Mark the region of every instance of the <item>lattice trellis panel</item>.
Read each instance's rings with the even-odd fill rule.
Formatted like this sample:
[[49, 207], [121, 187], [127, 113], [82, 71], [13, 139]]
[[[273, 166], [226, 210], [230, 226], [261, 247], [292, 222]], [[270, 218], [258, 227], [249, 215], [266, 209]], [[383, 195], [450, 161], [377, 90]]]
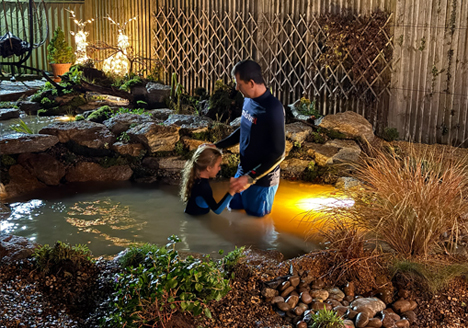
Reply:
[[198, 87], [204, 87], [211, 91], [217, 79], [231, 80], [230, 70], [237, 61], [248, 58], [256, 59], [263, 68], [267, 83], [284, 104], [292, 103], [303, 95], [315, 99], [317, 108], [324, 114], [335, 113], [350, 109], [362, 113], [377, 126], [379, 122], [385, 121], [389, 92], [393, 39], [389, 32], [388, 26], [393, 16], [386, 14], [384, 22], [379, 15], [379, 22], [372, 16], [353, 16], [352, 21], [362, 27], [355, 34], [352, 40], [346, 40], [348, 46], [335, 49], [330, 40], [333, 35], [333, 26], [324, 25], [325, 16], [313, 16], [308, 20], [305, 15], [259, 13], [258, 18], [251, 13], [229, 13], [209, 12], [193, 9], [177, 9], [159, 8], [154, 14], [153, 45], [154, 53], [167, 65], [166, 82], [174, 71], [178, 74], [179, 80], [189, 92]]

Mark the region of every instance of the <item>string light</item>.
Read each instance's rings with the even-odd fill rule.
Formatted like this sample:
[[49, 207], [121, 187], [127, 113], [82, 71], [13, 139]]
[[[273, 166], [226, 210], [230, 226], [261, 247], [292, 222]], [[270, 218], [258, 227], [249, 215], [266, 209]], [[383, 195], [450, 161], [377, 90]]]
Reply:
[[133, 17], [127, 21], [122, 25], [119, 23], [115, 22], [112, 18], [108, 16], [107, 19], [113, 24], [117, 26], [118, 34], [117, 47], [118, 45], [118, 52], [104, 60], [103, 65], [103, 71], [106, 73], [111, 73], [115, 75], [122, 76], [126, 75], [129, 71], [129, 62], [126, 56], [127, 54], [127, 49], [130, 45], [129, 41], [129, 37], [126, 35], [125, 30], [126, 25], [134, 19], [136, 22], [137, 17]]
[[89, 33], [85, 31], [85, 27], [88, 23], [92, 23], [95, 19], [89, 19], [85, 21], [79, 20], [76, 19], [75, 11], [65, 9], [70, 13], [74, 23], [78, 26], [78, 32], [70, 32], [75, 38], [76, 49], [75, 53], [76, 57], [76, 63], [81, 64], [85, 63], [89, 58], [86, 50], [88, 44], [87, 41], [87, 37]]

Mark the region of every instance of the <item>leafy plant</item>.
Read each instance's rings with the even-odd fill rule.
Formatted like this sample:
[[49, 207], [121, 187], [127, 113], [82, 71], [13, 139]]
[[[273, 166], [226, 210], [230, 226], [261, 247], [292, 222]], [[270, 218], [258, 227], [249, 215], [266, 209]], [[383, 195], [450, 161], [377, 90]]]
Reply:
[[[221, 261], [222, 266], [225, 272], [230, 272], [238, 263], [241, 258], [245, 257], [244, 250], [245, 252], [245, 246], [239, 247], [238, 249], [236, 245], [234, 251], [231, 252], [226, 255]], [[224, 254], [224, 251], [220, 250], [219, 253], [220, 255]]]
[[328, 311], [324, 306], [324, 309], [318, 311], [314, 314], [312, 314], [311, 319], [308, 326], [310, 328], [340, 328], [345, 327], [342, 318], [339, 317], [335, 311], [332, 310]]
[[74, 61], [74, 55], [72, 47], [68, 45], [68, 43], [65, 39], [65, 35], [63, 31], [60, 27], [57, 27], [54, 32], [53, 38], [50, 41], [47, 47], [47, 57], [50, 63], [54, 64], [58, 64], [71, 63]]
[[117, 137], [117, 141], [124, 142], [124, 143], [128, 143], [130, 141], [130, 137], [127, 133], [127, 132], [123, 131], [125, 132], [123, 132]]
[[124, 272], [117, 277], [116, 290], [110, 299], [114, 300], [109, 315], [102, 320], [102, 324], [107, 327], [123, 326], [128, 327], [154, 326], [160, 323], [164, 328], [176, 311], [186, 311], [197, 317], [203, 312], [208, 318], [212, 316], [206, 305], [211, 300], [220, 300], [230, 289], [228, 280], [217, 262], [211, 260], [208, 256], [202, 259], [196, 259], [192, 255], [183, 260], [175, 249], [175, 244], [181, 240], [177, 236], [170, 236], [168, 244], [164, 247], [156, 247], [144, 245], [142, 249], [132, 249], [121, 262], [129, 265]]
[[314, 120], [323, 116], [316, 110], [315, 105], [315, 100], [311, 100], [307, 98], [303, 97], [302, 97], [298, 103], [296, 105], [297, 110], [302, 114], [308, 116], [312, 116]]
[[86, 245], [79, 244], [74, 246], [57, 241], [53, 248], [46, 244], [36, 249], [33, 254], [36, 267], [41, 271], [47, 273], [50, 271], [54, 273], [62, 270], [65, 266], [65, 271], [71, 269], [75, 271], [86, 265], [92, 264], [91, 253]]

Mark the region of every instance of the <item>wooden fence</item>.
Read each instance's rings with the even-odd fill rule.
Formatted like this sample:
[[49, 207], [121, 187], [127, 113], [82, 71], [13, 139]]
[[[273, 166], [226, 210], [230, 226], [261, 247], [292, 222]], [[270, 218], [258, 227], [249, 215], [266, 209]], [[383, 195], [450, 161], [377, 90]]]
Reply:
[[[180, 81], [190, 93], [199, 85], [211, 90], [219, 77], [229, 82], [232, 65], [240, 59], [253, 58], [260, 62], [264, 70], [268, 84], [284, 104], [288, 104], [305, 94], [316, 99], [317, 108], [324, 114], [353, 110], [368, 118], [379, 133], [386, 127], [398, 128], [401, 138], [418, 142], [468, 146], [468, 68], [468, 2], [456, 0], [427, 1], [423, 0], [247, 0], [121, 0], [107, 1], [85, 0], [83, 5], [74, 1], [62, 7], [79, 6], [76, 11], [82, 13], [84, 19], [96, 18], [95, 22], [87, 27], [90, 41], [104, 40], [112, 44], [116, 44], [117, 28], [103, 17], [111, 17], [121, 24], [133, 17], [138, 17], [126, 25], [126, 32], [134, 49], [142, 55], [164, 61], [166, 69], [165, 75], [167, 82], [172, 73], [176, 72]], [[373, 49], [379, 51], [368, 63], [368, 74], [357, 74], [346, 65], [327, 67], [321, 59], [326, 50], [323, 46], [330, 34], [321, 21], [324, 14], [351, 14], [354, 20], [359, 21], [379, 10], [387, 13], [387, 19], [373, 35], [362, 34], [371, 49], [377, 40], [385, 40], [384, 45]], [[74, 29], [67, 12], [56, 9], [62, 23], [68, 23], [69, 29]], [[44, 54], [35, 59], [39, 64]], [[352, 63], [360, 60], [351, 56]]]

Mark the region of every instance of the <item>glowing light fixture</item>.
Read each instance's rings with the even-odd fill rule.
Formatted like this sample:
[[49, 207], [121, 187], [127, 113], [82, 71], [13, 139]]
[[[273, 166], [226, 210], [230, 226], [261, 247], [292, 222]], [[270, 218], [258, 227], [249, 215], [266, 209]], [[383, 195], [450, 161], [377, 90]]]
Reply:
[[86, 48], [88, 44], [87, 41], [87, 37], [89, 33], [84, 30], [87, 23], [92, 23], [95, 19], [90, 19], [86, 21], [78, 20], [76, 18], [75, 12], [70, 10], [66, 10], [71, 14], [71, 18], [76, 25], [77, 25], [79, 30], [76, 33], [72, 31], [70, 32], [75, 38], [76, 49], [75, 53], [76, 57], [76, 63], [81, 64], [85, 63], [89, 58], [87, 54]]
[[113, 24], [117, 26], [118, 34], [118, 40], [117, 42], [118, 52], [104, 60], [103, 65], [103, 71], [106, 73], [111, 73], [120, 76], [124, 76], [129, 72], [129, 68], [130, 64], [127, 58], [127, 49], [130, 45], [129, 41], [129, 37], [125, 33], [125, 28], [127, 24], [133, 20], [136, 21], [136, 17], [131, 18], [122, 25], [116, 22], [109, 16], [106, 18]]

